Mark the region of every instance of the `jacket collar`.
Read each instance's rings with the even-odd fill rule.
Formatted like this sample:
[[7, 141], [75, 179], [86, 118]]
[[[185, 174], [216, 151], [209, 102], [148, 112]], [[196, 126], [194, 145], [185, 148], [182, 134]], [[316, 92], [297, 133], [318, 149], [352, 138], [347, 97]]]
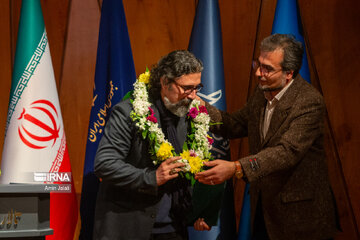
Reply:
[[[278, 103], [276, 107], [272, 116], [267, 134], [265, 138], [262, 142], [262, 147], [274, 136], [280, 127], [287, 117], [291, 108], [293, 105], [299, 93], [299, 89], [303, 81], [299, 74], [294, 80], [294, 81], [281, 98]], [[266, 105], [266, 100], [261, 110], [260, 119], [260, 124], [263, 124], [264, 112]]]

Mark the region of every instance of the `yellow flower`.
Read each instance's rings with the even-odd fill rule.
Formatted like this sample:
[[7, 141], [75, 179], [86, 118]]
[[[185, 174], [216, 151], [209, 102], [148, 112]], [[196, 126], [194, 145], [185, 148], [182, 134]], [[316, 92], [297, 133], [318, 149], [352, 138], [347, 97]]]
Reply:
[[143, 82], [143, 83], [147, 84], [149, 83], [150, 73], [148, 70], [147, 72], [140, 74], [139, 78], [138, 79], [139, 82]]
[[173, 148], [171, 145], [166, 142], [162, 143], [157, 153], [156, 154], [157, 157], [163, 161], [164, 160], [168, 159], [168, 158], [173, 156], [172, 152]]
[[187, 151], [183, 151], [180, 155], [182, 158], [183, 159], [189, 159], [190, 158], [190, 154], [188, 150]]
[[199, 173], [201, 169], [203, 166], [203, 160], [197, 156], [195, 156], [188, 151], [185, 151], [180, 154], [180, 155], [182, 158], [188, 160], [190, 167], [190, 172], [194, 174]]
[[198, 157], [190, 157], [190, 159], [188, 159], [191, 169], [191, 173], [195, 174], [199, 172], [200, 172], [201, 169], [203, 165], [203, 160]]

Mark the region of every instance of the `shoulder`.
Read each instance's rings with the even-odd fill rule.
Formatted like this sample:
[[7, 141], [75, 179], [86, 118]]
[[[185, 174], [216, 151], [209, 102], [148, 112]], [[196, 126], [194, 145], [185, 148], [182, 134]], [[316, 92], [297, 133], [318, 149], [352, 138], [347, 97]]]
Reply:
[[319, 104], [324, 105], [324, 102], [323, 97], [319, 91], [312, 85], [306, 81], [299, 75], [295, 80], [294, 78], [294, 84], [297, 89], [298, 93], [298, 97], [297, 97], [300, 102], [311, 102]]
[[110, 113], [109, 124], [112, 125], [116, 125], [120, 124], [125, 125], [131, 125], [132, 121], [130, 114], [133, 108], [131, 103], [130, 100], [131, 99], [126, 99], [119, 102], [113, 106]]
[[125, 99], [127, 100], [123, 100], [119, 102], [112, 108], [112, 112], [116, 111], [120, 111], [126, 113], [127, 113], [128, 111], [129, 115], [132, 110], [133, 109], [132, 104], [130, 100], [131, 99]]

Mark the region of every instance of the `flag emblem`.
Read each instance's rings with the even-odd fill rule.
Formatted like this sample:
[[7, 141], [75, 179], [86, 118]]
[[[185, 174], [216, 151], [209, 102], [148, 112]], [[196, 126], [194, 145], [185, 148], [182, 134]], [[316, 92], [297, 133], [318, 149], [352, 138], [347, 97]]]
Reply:
[[41, 99], [31, 103], [29, 108], [27, 111], [24, 107], [19, 119], [20, 123], [18, 129], [18, 133], [20, 138], [24, 144], [31, 148], [36, 149], [42, 149], [50, 146], [53, 147], [56, 141], [59, 136], [59, 132], [60, 128], [59, 123], [58, 114], [54, 105], [50, 101]]

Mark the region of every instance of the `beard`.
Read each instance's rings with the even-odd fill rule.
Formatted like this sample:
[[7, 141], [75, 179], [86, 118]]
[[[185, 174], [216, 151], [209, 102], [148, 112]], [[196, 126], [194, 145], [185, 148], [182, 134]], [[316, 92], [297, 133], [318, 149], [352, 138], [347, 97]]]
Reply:
[[165, 106], [170, 112], [179, 117], [184, 117], [188, 112], [189, 106], [192, 100], [188, 99], [183, 99], [176, 103], [171, 103], [169, 99], [165, 96], [164, 97], [164, 101], [163, 101]]
[[[276, 87], [272, 87], [272, 89], [270, 86], [266, 85], [262, 85], [259, 83], [258, 85], [261, 90], [265, 92], [271, 92], [280, 90], [284, 88], [286, 84], [286, 80], [287, 79], [283, 78], [280, 85]], [[259, 81], [261, 81], [261, 77], [260, 76]]]

